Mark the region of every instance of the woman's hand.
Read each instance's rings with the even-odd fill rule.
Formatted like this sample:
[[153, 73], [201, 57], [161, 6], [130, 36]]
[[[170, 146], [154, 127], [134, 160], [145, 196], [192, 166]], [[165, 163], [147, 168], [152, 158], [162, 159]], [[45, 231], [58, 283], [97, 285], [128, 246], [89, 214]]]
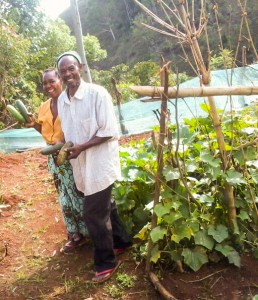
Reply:
[[35, 127], [36, 122], [35, 119], [31, 113], [28, 114], [28, 115], [30, 119], [30, 122], [24, 123], [24, 126], [29, 128], [34, 127]]

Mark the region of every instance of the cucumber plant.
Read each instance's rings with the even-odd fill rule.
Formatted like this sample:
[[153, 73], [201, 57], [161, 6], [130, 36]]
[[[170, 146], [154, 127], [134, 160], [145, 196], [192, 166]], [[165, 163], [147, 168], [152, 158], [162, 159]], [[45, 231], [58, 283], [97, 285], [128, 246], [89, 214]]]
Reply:
[[[240, 267], [240, 256], [243, 251], [251, 250], [257, 256], [258, 211], [257, 207], [258, 191], [257, 185], [258, 181], [257, 123], [257, 108], [253, 107], [224, 117], [222, 127], [225, 138], [227, 154], [230, 158], [230, 168], [224, 173], [218, 155], [218, 146], [214, 129], [209, 119], [201, 117], [192, 119], [185, 119], [183, 124], [178, 128], [172, 125], [168, 134], [164, 151], [164, 166], [160, 202], [153, 211], [152, 203], [153, 197], [156, 167], [156, 154], [151, 140], [134, 141], [127, 145], [123, 145], [120, 152], [123, 175], [123, 180], [117, 183], [114, 190], [114, 196], [118, 204], [119, 211], [129, 231], [144, 243], [150, 238], [154, 244], [151, 256], [152, 263], [166, 262], [167, 265], [175, 263], [179, 263], [195, 271], [208, 262], [215, 262], [224, 258], [236, 266]], [[229, 211], [223, 187], [226, 180], [233, 188], [236, 201], [236, 218], [239, 225], [232, 229], [229, 223], [228, 215]], [[150, 217], [154, 212], [158, 218], [158, 226], [151, 230], [149, 225]]]

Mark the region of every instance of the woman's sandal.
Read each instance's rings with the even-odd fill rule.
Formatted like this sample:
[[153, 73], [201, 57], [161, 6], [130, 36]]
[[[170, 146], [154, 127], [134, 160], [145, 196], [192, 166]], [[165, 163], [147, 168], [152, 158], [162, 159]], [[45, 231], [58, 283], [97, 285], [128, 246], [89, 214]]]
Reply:
[[83, 238], [79, 239], [81, 240], [75, 241], [73, 239], [68, 241], [60, 250], [61, 253], [66, 254], [72, 254], [74, 249], [75, 249], [82, 246], [87, 243], [87, 239]]
[[94, 277], [92, 278], [91, 283], [98, 284], [98, 283], [102, 283], [108, 280], [118, 269], [122, 262], [120, 261], [118, 261], [116, 266], [112, 269], [105, 270], [100, 272], [96, 272]]

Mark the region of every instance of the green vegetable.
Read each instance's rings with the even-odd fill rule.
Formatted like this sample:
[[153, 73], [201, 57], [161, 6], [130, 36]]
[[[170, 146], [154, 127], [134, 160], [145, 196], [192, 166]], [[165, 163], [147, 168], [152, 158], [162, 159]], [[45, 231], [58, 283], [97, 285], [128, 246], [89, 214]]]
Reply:
[[31, 121], [31, 120], [29, 116], [29, 113], [26, 107], [22, 101], [21, 100], [17, 100], [16, 99], [15, 104], [18, 110], [24, 118], [27, 124], [28, 123]]
[[69, 154], [67, 151], [64, 151], [68, 148], [72, 147], [73, 145], [73, 143], [72, 142], [68, 142], [66, 143], [65, 143], [59, 152], [57, 158], [56, 162], [58, 166], [60, 166], [64, 163], [67, 158]]
[[8, 103], [7, 108], [8, 112], [20, 123], [26, 123], [26, 120], [25, 119], [19, 111], [13, 106], [9, 104]]
[[40, 153], [44, 155], [48, 155], [53, 154], [55, 153], [63, 147], [64, 143], [59, 143], [57, 144], [48, 146], [42, 149], [41, 149]]

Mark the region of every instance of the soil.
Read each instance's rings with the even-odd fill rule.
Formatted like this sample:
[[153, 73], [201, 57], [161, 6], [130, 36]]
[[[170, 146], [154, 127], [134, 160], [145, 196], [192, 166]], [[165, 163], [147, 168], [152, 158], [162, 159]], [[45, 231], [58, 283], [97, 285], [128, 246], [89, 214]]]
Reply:
[[[66, 241], [66, 233], [52, 179], [47, 170], [46, 157], [39, 154], [38, 150], [7, 154], [0, 154], [0, 279], [0, 300], [51, 299], [71, 299], [76, 300], [115, 299], [136, 300], [140, 299], [147, 300], [163, 299], [144, 273], [144, 262], [134, 261], [134, 249], [121, 255], [122, 264], [117, 274], [105, 283], [95, 286], [87, 282], [93, 275], [93, 267], [92, 246], [90, 241], [71, 255], [60, 254], [59, 250]], [[212, 299], [235, 300], [253, 299], [258, 293], [258, 275], [257, 260], [247, 253], [242, 256], [242, 268], [237, 268], [225, 262], [217, 264], [204, 266], [196, 273], [186, 269], [183, 274], [175, 269], [166, 270], [162, 269], [157, 273], [163, 286], [178, 300]], [[118, 276], [124, 274], [131, 276], [119, 281]], [[125, 142], [138, 137], [125, 137], [121, 142]], [[132, 286], [128, 287], [129, 278], [131, 278]]]

